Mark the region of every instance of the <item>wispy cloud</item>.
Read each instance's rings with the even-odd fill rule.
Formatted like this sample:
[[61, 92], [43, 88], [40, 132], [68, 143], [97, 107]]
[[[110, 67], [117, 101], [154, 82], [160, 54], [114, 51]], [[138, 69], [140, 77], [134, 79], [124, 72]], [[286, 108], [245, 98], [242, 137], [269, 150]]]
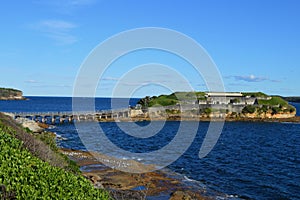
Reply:
[[31, 87], [44, 88], [72, 88], [73, 86], [72, 85], [64, 84], [60, 84], [56, 85], [52, 84], [43, 84], [41, 85], [37, 84], [39, 85], [34, 85]]
[[147, 82], [122, 82], [123, 85], [128, 86], [138, 86], [136, 87], [141, 86], [145, 86], [151, 84]]
[[103, 77], [105, 78], [101, 78], [101, 80], [106, 81], [118, 81], [119, 79], [120, 78], [112, 77]]
[[228, 76], [224, 78], [233, 78], [237, 81], [253, 82], [260, 82], [267, 81], [276, 82], [280, 82], [280, 80], [276, 80], [270, 79], [266, 77], [257, 76], [253, 75], [245, 75], [247, 76], [241, 75], [237, 75], [233, 76]]
[[71, 29], [76, 28], [77, 26], [71, 23], [65, 21], [59, 20], [45, 20], [41, 22], [40, 25], [48, 29], [52, 30], [67, 31]]
[[[132, 80], [124, 79], [124, 80], [120, 78], [114, 77], [104, 77], [99, 81], [103, 81], [107, 83], [108, 84], [113, 85], [117, 83], [112, 83], [113, 82], [118, 82], [118, 84], [124, 85], [127, 86], [143, 86], [156, 83], [168, 83], [168, 81], [148, 80]], [[102, 82], [101, 84], [103, 84]]]
[[31, 79], [30, 80], [26, 80], [25, 83], [33, 84], [38, 83], [40, 83], [38, 81]]
[[46, 0], [39, 0], [35, 2], [42, 5], [53, 7], [51, 8], [55, 9], [53, 10], [60, 13], [69, 15], [74, 14], [75, 11], [83, 7], [95, 4], [98, 1], [96, 0], [50, 0], [52, 1]]
[[77, 42], [77, 37], [72, 34], [72, 30], [73, 30], [78, 27], [77, 25], [70, 22], [65, 21], [61, 20], [43, 20], [30, 26], [31, 28], [41, 32], [46, 36], [52, 39], [57, 43], [55, 44], [64, 45], [72, 44], [76, 42]]
[[[96, 1], [97, 0], [68, 0], [64, 2], [68, 5], [78, 6], [82, 6], [94, 4]], [[61, 2], [60, 0], [59, 2]]]
[[268, 79], [272, 82], [274, 82], [279, 83], [283, 81], [280, 80]]
[[241, 83], [230, 83], [226, 85], [229, 85], [227, 86], [241, 87], [241, 86], [244, 87], [249, 87], [249, 84]]
[[248, 75], [250, 76], [234, 76], [235, 80], [236, 80], [240, 81], [238, 80], [249, 82], [260, 82], [265, 81], [268, 79], [264, 77], [259, 77], [252, 75]]

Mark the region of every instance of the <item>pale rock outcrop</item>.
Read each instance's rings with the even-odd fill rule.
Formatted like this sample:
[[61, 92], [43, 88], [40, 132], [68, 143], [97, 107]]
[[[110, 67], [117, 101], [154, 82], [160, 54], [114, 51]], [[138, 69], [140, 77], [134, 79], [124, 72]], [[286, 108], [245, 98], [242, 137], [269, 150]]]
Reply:
[[25, 128], [29, 128], [28, 129], [35, 133], [39, 133], [43, 131], [43, 128], [40, 127], [37, 122], [34, 121], [29, 119], [23, 118], [18, 118], [17, 117], [16, 122], [20, 124]]

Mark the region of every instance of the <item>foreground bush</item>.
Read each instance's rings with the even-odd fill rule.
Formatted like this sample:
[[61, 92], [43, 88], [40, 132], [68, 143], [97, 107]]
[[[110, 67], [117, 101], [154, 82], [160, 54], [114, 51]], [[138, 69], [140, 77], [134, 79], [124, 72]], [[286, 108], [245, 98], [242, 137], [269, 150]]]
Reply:
[[34, 156], [27, 150], [23, 148], [22, 142], [6, 132], [0, 120], [0, 184], [1, 188], [5, 188], [6, 191], [0, 190], [0, 199], [4, 198], [8, 194], [12, 197], [14, 196], [17, 199], [109, 199], [109, 195], [106, 191], [95, 189], [89, 181], [82, 176], [76, 175], [61, 168], [52, 166], [49, 164]]

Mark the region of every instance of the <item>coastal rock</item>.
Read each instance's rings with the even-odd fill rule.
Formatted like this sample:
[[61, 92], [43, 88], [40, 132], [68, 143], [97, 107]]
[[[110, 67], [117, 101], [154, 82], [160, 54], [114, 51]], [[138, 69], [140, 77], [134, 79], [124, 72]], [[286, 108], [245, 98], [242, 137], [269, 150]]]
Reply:
[[89, 179], [95, 184], [98, 182], [99, 182], [103, 179], [101, 178], [97, 175], [94, 173], [88, 173], [88, 172], [82, 175], [86, 176], [85, 177]]
[[[88, 178], [93, 183], [95, 187], [103, 187], [110, 191], [111, 196], [115, 199], [127, 199], [136, 200], [145, 199], [148, 197], [152, 199], [166, 199], [173, 198], [173, 200], [180, 199], [180, 197], [184, 197], [183, 199], [198, 199], [202, 200], [211, 199], [211, 198], [203, 196], [205, 192], [204, 190], [194, 189], [186, 185], [178, 179], [172, 178], [167, 174], [161, 171], [156, 171], [144, 173], [129, 173], [110, 168], [106, 166], [100, 161], [102, 157], [94, 153], [75, 150], [61, 149], [60, 151], [74, 161], [79, 165], [84, 176]], [[118, 159], [112, 157], [108, 158], [107, 155], [105, 158], [114, 162]], [[142, 164], [136, 169], [141, 171]], [[175, 191], [184, 191], [182, 196], [180, 192]], [[131, 164], [130, 160], [129, 164]]]
[[24, 118], [18, 118], [16, 119], [17, 123], [21, 124], [24, 128], [28, 128], [30, 130], [35, 133], [39, 133], [43, 131], [44, 129], [42, 127], [41, 128], [37, 122]]
[[144, 114], [142, 110], [132, 110], [134, 109], [130, 110], [130, 116], [134, 118], [135, 117], [139, 117], [144, 116]]
[[190, 191], [182, 191], [178, 190], [178, 191], [172, 193], [170, 199], [171, 200], [208, 200], [212, 198], [204, 197], [202, 196], [197, 193]]
[[173, 193], [170, 199], [171, 200], [192, 200], [191, 196], [188, 194], [182, 191], [177, 191]]

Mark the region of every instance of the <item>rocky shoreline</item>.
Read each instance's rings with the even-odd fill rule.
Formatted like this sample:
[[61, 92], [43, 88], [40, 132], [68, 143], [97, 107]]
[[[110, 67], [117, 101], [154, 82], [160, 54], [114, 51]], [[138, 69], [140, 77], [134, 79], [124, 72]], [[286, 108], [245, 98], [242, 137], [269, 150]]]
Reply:
[[[130, 173], [116, 170], [106, 166], [96, 158], [91, 153], [82, 151], [66, 149], [62, 149], [60, 151], [78, 164], [84, 176], [90, 180], [96, 188], [104, 188], [110, 191], [111, 195], [116, 199], [166, 199], [175, 200], [188, 199], [186, 200], [194, 199], [205, 200], [212, 199], [205, 188], [200, 189], [184, 183], [183, 181], [178, 178], [172, 177], [167, 173], [160, 170], [146, 173]], [[141, 171], [143, 167], [149, 167], [139, 163], [135, 168], [137, 171]], [[130, 165], [137, 162], [136, 161], [128, 160], [120, 160], [120, 162], [126, 162]], [[119, 160], [115, 158], [109, 158], [112, 160]], [[225, 199], [227, 195], [223, 195]]]
[[295, 117], [283, 118], [255, 118], [257, 117], [249, 118], [226, 118], [225, 121], [231, 122], [236, 121], [253, 122], [274, 122], [285, 123], [283, 122], [290, 123], [300, 123], [300, 116], [293, 116]]
[[224, 118], [218, 117], [187, 117], [175, 116], [172, 116], [168, 117], [154, 117], [156, 118], [142, 117], [122, 118], [117, 119], [117, 120], [113, 118], [105, 119], [100, 119], [99, 122], [128, 122], [149, 121], [191, 121], [208, 122], [212, 121], [239, 122], [276, 122], [285, 123], [283, 122], [292, 123], [300, 123], [300, 116], [296, 116], [285, 118], [271, 118], [251, 117], [228, 117]]

